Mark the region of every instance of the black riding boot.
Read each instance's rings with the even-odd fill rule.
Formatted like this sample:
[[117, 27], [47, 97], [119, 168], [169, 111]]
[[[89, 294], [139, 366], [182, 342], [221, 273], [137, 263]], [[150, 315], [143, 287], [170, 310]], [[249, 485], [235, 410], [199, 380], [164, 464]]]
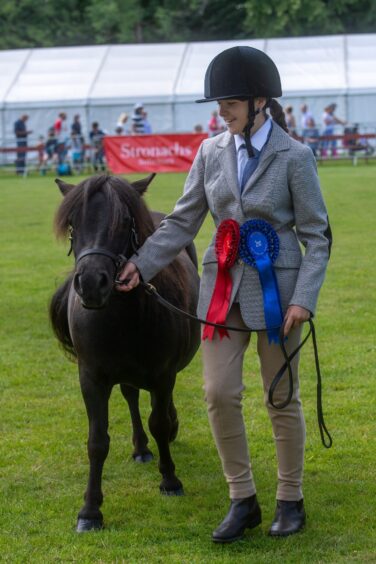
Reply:
[[299, 501], [289, 501], [277, 500], [277, 505], [274, 520], [269, 531], [269, 536], [287, 536], [299, 532], [304, 526], [306, 517], [303, 502], [303, 498]]
[[256, 495], [242, 499], [232, 499], [229, 511], [225, 518], [212, 535], [212, 541], [220, 543], [229, 543], [241, 539], [246, 528], [252, 529], [261, 523], [261, 510], [257, 500]]

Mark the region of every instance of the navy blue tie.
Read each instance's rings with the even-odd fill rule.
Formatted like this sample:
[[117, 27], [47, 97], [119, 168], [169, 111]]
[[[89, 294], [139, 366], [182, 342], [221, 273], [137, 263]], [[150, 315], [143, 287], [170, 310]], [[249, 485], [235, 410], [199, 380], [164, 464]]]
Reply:
[[[245, 166], [242, 174], [241, 185], [241, 192], [242, 192], [245, 186], [255, 170], [257, 168], [261, 151], [259, 151], [253, 147], [254, 156], [248, 159]], [[241, 145], [240, 149], [245, 149], [245, 145]]]

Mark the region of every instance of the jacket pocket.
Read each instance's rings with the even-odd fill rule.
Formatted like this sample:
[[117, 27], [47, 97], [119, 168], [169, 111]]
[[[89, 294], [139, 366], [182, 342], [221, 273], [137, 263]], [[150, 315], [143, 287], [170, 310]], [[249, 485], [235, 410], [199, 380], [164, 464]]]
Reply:
[[281, 250], [279, 255], [276, 260], [274, 264], [275, 268], [300, 268], [302, 260], [302, 255], [300, 251], [294, 250]]

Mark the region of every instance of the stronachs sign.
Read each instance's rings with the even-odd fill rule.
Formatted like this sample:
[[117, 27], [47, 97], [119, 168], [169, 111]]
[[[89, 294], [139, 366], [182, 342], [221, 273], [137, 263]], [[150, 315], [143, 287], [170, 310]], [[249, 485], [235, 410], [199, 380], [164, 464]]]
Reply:
[[108, 167], [114, 173], [159, 172], [184, 172], [189, 170], [200, 145], [203, 140], [207, 138], [207, 134], [168, 134], [162, 135], [118, 136], [105, 136], [104, 141], [104, 146]]

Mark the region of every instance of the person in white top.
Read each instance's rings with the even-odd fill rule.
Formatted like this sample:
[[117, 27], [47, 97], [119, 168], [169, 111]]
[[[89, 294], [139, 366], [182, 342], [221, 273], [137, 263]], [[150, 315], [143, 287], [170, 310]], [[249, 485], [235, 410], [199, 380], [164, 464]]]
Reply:
[[128, 134], [127, 130], [126, 129], [126, 124], [128, 120], [128, 115], [126, 112], [122, 112], [119, 117], [116, 126], [115, 132], [119, 135], [124, 135]]
[[314, 118], [312, 114], [309, 110], [307, 104], [303, 103], [300, 108], [301, 112], [301, 127], [303, 131], [302, 133], [304, 137], [304, 131], [308, 126], [308, 121]]
[[[336, 124], [346, 125], [346, 121], [341, 120], [334, 115], [337, 106], [334, 102], [324, 109], [323, 118], [323, 122], [324, 126], [323, 135], [325, 137], [334, 135], [334, 129]], [[330, 146], [331, 152], [332, 156], [337, 156], [337, 140], [333, 139], [329, 140], [327, 139], [322, 142], [322, 146], [321, 155], [326, 157]]]

